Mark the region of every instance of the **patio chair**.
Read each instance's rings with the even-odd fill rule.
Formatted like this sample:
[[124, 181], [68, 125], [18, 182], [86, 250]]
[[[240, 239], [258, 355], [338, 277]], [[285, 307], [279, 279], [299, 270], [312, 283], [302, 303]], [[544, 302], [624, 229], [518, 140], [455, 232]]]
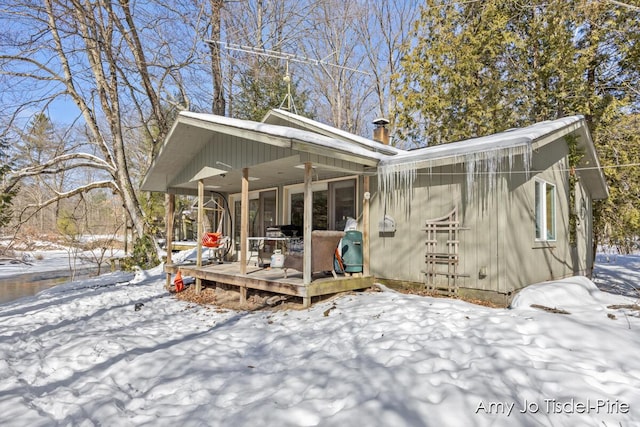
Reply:
[[[312, 273], [324, 271], [331, 271], [332, 275], [337, 278], [334, 261], [335, 253], [337, 246], [341, 239], [346, 234], [342, 231], [320, 230], [313, 230], [311, 236], [311, 267]], [[287, 269], [291, 268], [302, 272], [303, 268], [303, 254], [289, 254], [285, 256], [283, 267], [285, 279], [287, 276]]]
[[229, 241], [228, 237], [224, 236], [219, 232], [205, 232], [202, 238], [202, 246], [209, 248], [209, 259], [215, 260], [219, 263], [222, 263], [224, 255], [226, 254]]

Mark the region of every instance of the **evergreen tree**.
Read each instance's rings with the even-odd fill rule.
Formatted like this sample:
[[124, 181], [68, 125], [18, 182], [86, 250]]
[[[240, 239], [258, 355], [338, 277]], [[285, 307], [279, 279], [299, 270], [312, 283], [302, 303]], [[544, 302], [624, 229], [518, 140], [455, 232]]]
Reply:
[[510, 81], [503, 78], [503, 73], [509, 66], [511, 52], [517, 44], [514, 34], [505, 30], [509, 21], [508, 10], [501, 6], [502, 2], [485, 2], [460, 5], [448, 1], [442, 2], [430, 0], [423, 8], [414, 30], [414, 39], [401, 62], [401, 70], [397, 77], [395, 91], [399, 106], [394, 125], [400, 137], [413, 145], [435, 145], [502, 130], [506, 123], [513, 122], [510, 95]]
[[492, 133], [573, 114], [585, 115], [612, 190], [610, 199], [597, 205], [596, 237], [601, 240], [607, 233], [617, 240], [638, 234], [637, 224], [640, 210], [623, 199], [622, 194], [633, 194], [639, 177], [633, 135], [639, 133], [637, 115], [640, 105], [640, 37], [637, 27], [640, 17], [640, 9], [610, 2], [552, 1], [533, 0], [526, 2], [492, 0], [462, 3], [445, 0], [429, 0], [422, 9], [421, 18], [415, 25], [414, 40], [407, 45], [394, 90], [399, 104], [394, 123], [398, 136], [410, 144], [421, 145], [444, 143]]
[[258, 58], [253, 69], [242, 75], [240, 79], [240, 89], [234, 100], [234, 114], [237, 118], [261, 121], [269, 110], [281, 107], [285, 110], [288, 105], [286, 97], [289, 93], [289, 84], [291, 91], [290, 95], [292, 104], [291, 111], [303, 115], [307, 115], [305, 108], [307, 101], [307, 96], [305, 92], [299, 91], [296, 81], [289, 76], [289, 81], [286, 81], [287, 72], [284, 66], [274, 64], [273, 61]]
[[5, 139], [0, 139], [0, 180], [2, 191], [0, 194], [0, 227], [7, 225], [12, 216], [12, 209], [11, 211], [12, 200], [15, 195], [17, 190], [14, 188], [9, 190], [5, 185], [5, 177], [11, 170], [11, 164], [9, 160], [8, 148], [8, 144]]
[[609, 187], [609, 199], [598, 202], [595, 217], [595, 228], [598, 241], [607, 244], [617, 245], [620, 250], [627, 253], [633, 249], [632, 245], [640, 235], [640, 208], [637, 203], [640, 198], [640, 165], [640, 114], [617, 114], [612, 117], [603, 117], [600, 136], [602, 141], [599, 147], [599, 153], [602, 158], [607, 160], [608, 164], [604, 171]]
[[619, 9], [608, 3], [571, 1], [567, 2], [534, 0], [525, 4], [521, 2], [492, 0], [466, 3], [431, 0], [422, 9], [421, 18], [416, 24], [413, 41], [407, 46], [395, 89], [399, 104], [394, 123], [400, 136], [417, 145], [438, 144], [491, 133], [572, 114], [584, 114], [593, 126], [591, 130], [597, 132], [597, 122], [616, 98], [638, 107], [638, 36], [632, 24], [638, 22], [640, 13], [632, 9]]
[[523, 125], [558, 118], [566, 115], [584, 111], [585, 99], [590, 95], [582, 90], [581, 80], [585, 65], [576, 59], [580, 56], [580, 49], [574, 44], [574, 34], [579, 24], [574, 11], [577, 5], [572, 2], [554, 2], [534, 1], [526, 7], [513, 3], [510, 8], [511, 21], [509, 28], [515, 39], [519, 41], [511, 59], [512, 64], [505, 72], [513, 87], [514, 105], [517, 106], [514, 125]]

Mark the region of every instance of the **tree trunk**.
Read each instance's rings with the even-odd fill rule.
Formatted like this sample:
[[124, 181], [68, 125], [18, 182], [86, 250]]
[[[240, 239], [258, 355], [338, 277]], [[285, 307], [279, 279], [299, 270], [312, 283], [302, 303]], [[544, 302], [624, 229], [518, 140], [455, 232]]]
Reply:
[[[213, 79], [213, 101], [212, 110], [213, 114], [223, 115], [224, 117], [226, 108], [224, 94], [224, 89], [221, 62], [220, 46], [216, 43], [209, 43], [211, 51], [211, 68]], [[211, 12], [211, 32], [210, 37], [212, 41], [220, 41], [221, 33], [221, 10], [225, 0], [210, 0]]]

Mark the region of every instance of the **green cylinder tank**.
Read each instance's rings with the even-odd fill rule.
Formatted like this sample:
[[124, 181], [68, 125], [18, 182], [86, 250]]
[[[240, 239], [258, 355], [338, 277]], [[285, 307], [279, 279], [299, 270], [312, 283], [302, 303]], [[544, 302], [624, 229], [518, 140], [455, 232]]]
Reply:
[[342, 258], [345, 272], [350, 273], [359, 273], [363, 271], [363, 255], [362, 232], [354, 230], [345, 231], [345, 235], [342, 240]]

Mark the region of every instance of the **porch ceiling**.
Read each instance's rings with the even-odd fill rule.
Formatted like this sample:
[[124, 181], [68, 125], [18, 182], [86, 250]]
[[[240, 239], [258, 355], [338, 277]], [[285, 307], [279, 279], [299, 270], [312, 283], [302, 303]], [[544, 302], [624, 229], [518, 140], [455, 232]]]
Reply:
[[[315, 168], [314, 179], [323, 179], [355, 173], [367, 167], [375, 167], [383, 155], [352, 143], [303, 130], [206, 114], [182, 112], [174, 124], [141, 185], [141, 190], [180, 193], [190, 193], [197, 188], [197, 179], [204, 179], [206, 185], [212, 190], [232, 193], [241, 191], [241, 180], [242, 168], [248, 167], [250, 171], [250, 188], [255, 189], [267, 188], [282, 184], [301, 182], [304, 170], [299, 167], [305, 161], [311, 161]], [[203, 149], [213, 145], [219, 147], [225, 144], [233, 158], [215, 157], [202, 159]], [[250, 153], [243, 152], [239, 153], [237, 147], [243, 144], [256, 144], [252, 147], [263, 146], [264, 150], [259, 148]], [[185, 172], [197, 165], [198, 170], [188, 173], [189, 178], [185, 178]], [[274, 150], [280, 150], [277, 155], [282, 157], [274, 159]], [[272, 153], [270, 157], [262, 153]]]
[[[300, 154], [276, 160], [255, 165], [249, 167], [249, 187], [250, 191], [303, 182], [304, 176], [304, 164]], [[221, 173], [213, 170], [214, 175], [207, 176], [207, 171], [202, 171], [202, 175], [195, 177], [189, 182], [171, 186], [169, 192], [185, 194], [195, 194], [197, 190], [198, 179], [203, 179], [205, 190], [232, 194], [241, 192], [242, 172], [239, 168]], [[316, 162], [313, 166], [313, 180], [320, 180], [355, 174], [355, 172], [336, 168]]]

